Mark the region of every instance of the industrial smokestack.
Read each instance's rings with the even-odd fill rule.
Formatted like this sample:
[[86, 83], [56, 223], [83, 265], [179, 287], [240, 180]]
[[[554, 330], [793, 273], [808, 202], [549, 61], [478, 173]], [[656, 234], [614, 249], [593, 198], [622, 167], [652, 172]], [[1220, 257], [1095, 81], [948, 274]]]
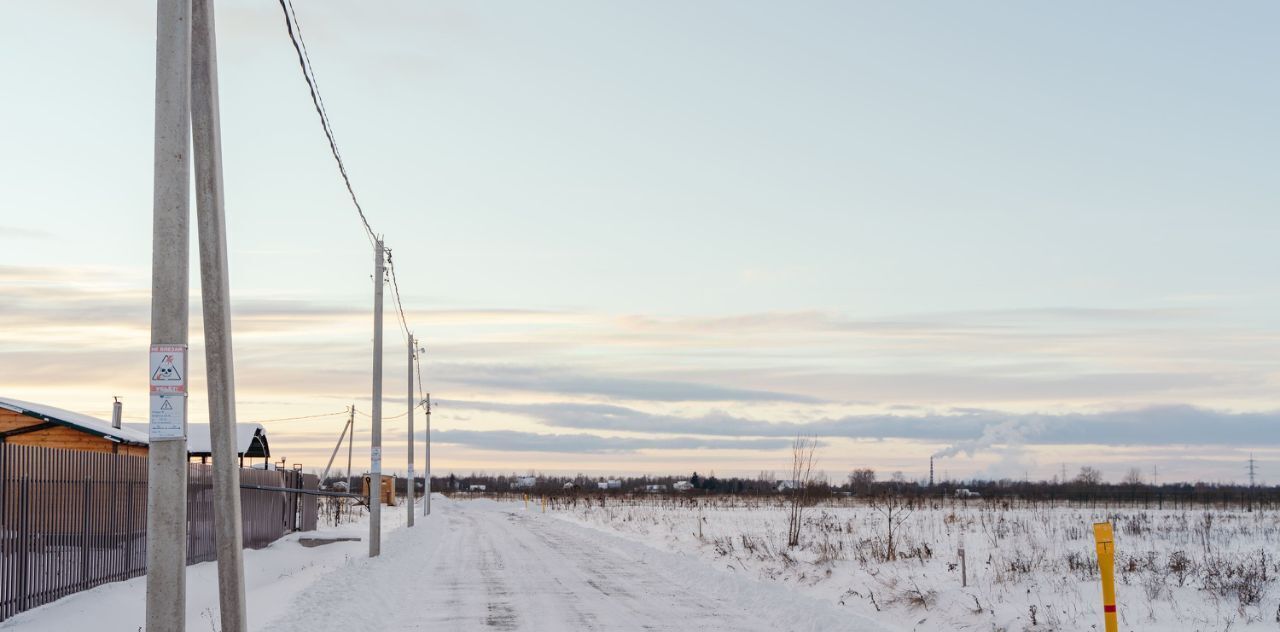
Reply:
[[113, 397], [114, 403], [113, 401], [112, 418], [111, 423], [112, 427], [117, 429], [121, 428], [122, 407], [122, 403], [120, 402], [118, 397]]
[[934, 487], [934, 457], [931, 456], [930, 461], [929, 486], [930, 487]]

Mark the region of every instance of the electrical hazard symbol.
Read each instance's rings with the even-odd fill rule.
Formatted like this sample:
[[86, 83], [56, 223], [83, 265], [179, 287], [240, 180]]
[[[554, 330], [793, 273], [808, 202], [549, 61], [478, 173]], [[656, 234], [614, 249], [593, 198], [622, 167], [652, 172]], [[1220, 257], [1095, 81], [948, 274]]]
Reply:
[[152, 344], [150, 352], [150, 391], [154, 394], [185, 394], [187, 366], [186, 359], [187, 345], [161, 344]]
[[163, 355], [161, 362], [151, 377], [152, 381], [163, 382], [182, 382], [182, 373], [174, 363], [174, 355]]

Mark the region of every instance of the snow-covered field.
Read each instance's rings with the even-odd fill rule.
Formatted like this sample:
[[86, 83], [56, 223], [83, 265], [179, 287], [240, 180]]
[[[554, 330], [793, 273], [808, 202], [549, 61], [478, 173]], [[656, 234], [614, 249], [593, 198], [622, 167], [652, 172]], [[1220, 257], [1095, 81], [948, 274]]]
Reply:
[[[787, 512], [781, 502], [731, 498], [689, 499], [645, 497], [626, 499], [581, 498], [572, 503], [552, 503], [547, 515], [702, 559], [724, 572], [783, 584], [896, 630], [1101, 630], [1101, 595], [1091, 523], [1109, 520], [1115, 525], [1117, 591], [1122, 631], [1213, 630], [1280, 630], [1280, 514], [1221, 510], [1091, 509], [1052, 507], [1003, 508], [998, 504], [940, 501], [907, 514], [895, 534], [896, 560], [888, 560], [885, 514], [863, 501], [842, 500], [807, 509], [799, 547], [787, 547]], [[958, 550], [962, 542], [966, 550], [968, 585], [962, 588]]]
[[[339, 543], [313, 548], [300, 547], [297, 534], [245, 555], [250, 629], [275, 632], [349, 632], [355, 630], [403, 630], [568, 632], [572, 631], [883, 632], [886, 628], [799, 588], [724, 571], [686, 554], [657, 549], [613, 534], [561, 520], [536, 508], [484, 499], [452, 501], [438, 496], [429, 519], [419, 519], [415, 529], [402, 528], [404, 508], [385, 509], [382, 556], [365, 558], [366, 543]], [[27, 612], [4, 623], [0, 628], [25, 631], [140, 630], [144, 621], [144, 578], [99, 587]], [[189, 567], [186, 629], [192, 632], [219, 630], [213, 562]], [[365, 535], [366, 522], [303, 536]]]

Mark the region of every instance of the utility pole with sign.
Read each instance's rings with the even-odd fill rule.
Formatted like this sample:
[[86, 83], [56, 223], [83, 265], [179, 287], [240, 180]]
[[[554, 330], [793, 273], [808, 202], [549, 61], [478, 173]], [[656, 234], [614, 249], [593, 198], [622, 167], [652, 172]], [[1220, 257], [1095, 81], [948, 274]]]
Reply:
[[415, 340], [411, 333], [408, 337], [408, 375], [407, 388], [408, 392], [407, 407], [407, 430], [408, 436], [407, 451], [408, 449], [407, 460], [408, 479], [406, 487], [407, 527], [414, 527], [415, 489], [414, 453], [415, 449], [413, 438], [415, 398], [414, 383]]
[[157, 7], [156, 70], [153, 205], [153, 232], [149, 438], [146, 555], [146, 629], [182, 632], [185, 628], [186, 499], [187, 475], [186, 414], [186, 352], [188, 339], [190, 150], [190, 0], [160, 0]]
[[369, 557], [377, 557], [380, 553], [380, 529], [382, 486], [381, 466], [382, 452], [382, 423], [383, 335], [383, 297], [385, 281], [385, 252], [382, 239], [378, 238], [375, 244], [374, 299], [373, 381], [372, 404], [371, 459], [368, 505], [370, 514], [369, 529]]

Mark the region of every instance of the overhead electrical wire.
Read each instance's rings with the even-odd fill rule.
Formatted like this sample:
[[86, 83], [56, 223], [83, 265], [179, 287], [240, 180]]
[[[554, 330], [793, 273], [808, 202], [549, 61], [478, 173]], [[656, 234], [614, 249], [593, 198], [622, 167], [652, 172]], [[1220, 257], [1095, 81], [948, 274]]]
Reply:
[[305, 416], [281, 418], [270, 419], [252, 420], [251, 423], [261, 423], [276, 422], [300, 420], [313, 419], [317, 418], [333, 416], [341, 414], [348, 414], [348, 410], [345, 409], [340, 411]]
[[[299, 21], [291, 0], [278, 0], [283, 14], [287, 31], [295, 51], [315, 109], [319, 118], [334, 160], [370, 243], [376, 243], [378, 239], [369, 222], [358, 199], [337, 143], [331, 122], [327, 114]], [[391, 249], [384, 246], [384, 255], [395, 299], [395, 307], [402, 334], [407, 341], [413, 341], [403, 306]], [[421, 369], [415, 349], [414, 358], [415, 366], [418, 370], [419, 387], [421, 391]], [[393, 419], [407, 415], [407, 410], [405, 414], [385, 418]]]
[[320, 120], [330, 148], [346, 187], [368, 237], [372, 243], [376, 241], [376, 237], [358, 200], [337, 144], [330, 120], [326, 112], [302, 34], [300, 25], [290, 0], [278, 0], [283, 12], [288, 33], [298, 57], [299, 64], [309, 88], [312, 101]]
[[412, 336], [408, 327], [406, 317], [403, 308], [392, 256], [391, 250], [387, 248], [386, 258], [392, 283], [393, 290], [398, 318], [404, 335], [407, 340], [411, 340]]
[[[392, 420], [407, 416], [408, 410], [397, 415], [391, 416], [382, 416], [382, 421]], [[368, 418], [372, 418], [373, 416], [360, 410], [356, 410], [357, 414], [361, 415]]]

